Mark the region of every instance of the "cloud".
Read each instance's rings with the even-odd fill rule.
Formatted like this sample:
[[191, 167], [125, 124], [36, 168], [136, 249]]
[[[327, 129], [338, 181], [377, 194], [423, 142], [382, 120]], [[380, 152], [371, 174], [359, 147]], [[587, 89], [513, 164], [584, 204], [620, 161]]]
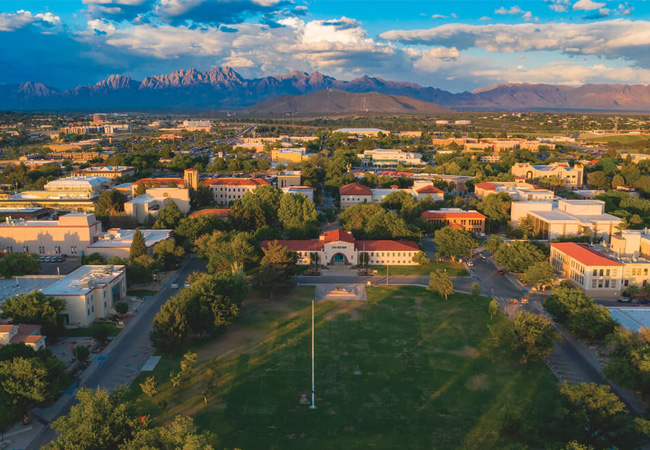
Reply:
[[558, 13], [566, 12], [569, 8], [571, 5], [570, 0], [547, 0], [546, 2], [550, 9]]
[[138, 16], [146, 13], [150, 11], [156, 0], [82, 0], [83, 3], [87, 5], [87, 12], [90, 18], [102, 18], [120, 20], [131, 20]]
[[9, 32], [24, 28], [29, 25], [39, 25], [46, 29], [61, 23], [60, 18], [49, 12], [45, 13], [32, 14], [30, 11], [20, 10], [14, 13], [0, 13], [0, 32]]
[[435, 14], [431, 16], [434, 20], [435, 19], [447, 18], [447, 16], [439, 14]]
[[408, 45], [421, 45], [454, 47], [461, 51], [473, 48], [481, 48], [491, 52], [508, 53], [538, 51], [554, 51], [573, 56], [580, 55], [594, 55], [612, 59], [624, 59], [634, 61], [641, 66], [650, 67], [650, 21], [632, 21], [624, 18], [591, 23], [556, 23], [552, 22], [537, 24], [530, 23], [522, 24], [490, 24], [480, 25], [458, 24], [448, 24], [428, 29], [412, 30], [390, 30], [379, 35], [381, 39]]
[[486, 16], [482, 16], [482, 17], [478, 19], [481, 21], [490, 21], [491, 19], [490, 17]]
[[576, 11], [590, 11], [600, 9], [606, 6], [606, 3], [595, 2], [592, 0], [578, 0], [575, 4], [574, 2], [572, 9]]
[[625, 2], [618, 5], [618, 7], [617, 14], [626, 16], [631, 14], [634, 9], [631, 5], [628, 4], [628, 2]]
[[[265, 19], [270, 25], [271, 16], [277, 14], [287, 7], [293, 7], [293, 2], [288, 0], [168, 0], [160, 0], [153, 9], [154, 15], [161, 21], [174, 25], [190, 22], [205, 24], [229, 24], [240, 23], [250, 17], [266, 14]], [[304, 15], [306, 10], [296, 6], [299, 15]]]
[[515, 5], [508, 9], [501, 7], [493, 12], [496, 14], [501, 15], [520, 15], [524, 13], [524, 12], [520, 7]]

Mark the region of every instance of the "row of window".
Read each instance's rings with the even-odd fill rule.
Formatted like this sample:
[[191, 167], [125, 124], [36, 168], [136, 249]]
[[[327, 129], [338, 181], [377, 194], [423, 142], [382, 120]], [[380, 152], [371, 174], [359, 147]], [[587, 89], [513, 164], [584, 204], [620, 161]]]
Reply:
[[593, 269], [592, 275], [595, 276], [605, 276], [609, 277], [611, 272], [611, 276], [616, 277], [617, 275], [617, 269], [603, 269], [597, 270], [599, 269]]
[[606, 280], [599, 279], [601, 280], [594, 280], [596, 279], [592, 280], [592, 288], [608, 288], [615, 289], [617, 284], [617, 280], [610, 280], [604, 279]]
[[[38, 246], [38, 253], [40, 254], [44, 254], [46, 253], [45, 246]], [[73, 254], [77, 254], [77, 246], [71, 246], [70, 249], [70, 253]], [[7, 246], [6, 249], [7, 253], [13, 253], [14, 251], [13, 246]], [[22, 252], [25, 253], [29, 253], [29, 246], [22, 246]], [[59, 246], [55, 246], [55, 254], [61, 254], [61, 247]]]

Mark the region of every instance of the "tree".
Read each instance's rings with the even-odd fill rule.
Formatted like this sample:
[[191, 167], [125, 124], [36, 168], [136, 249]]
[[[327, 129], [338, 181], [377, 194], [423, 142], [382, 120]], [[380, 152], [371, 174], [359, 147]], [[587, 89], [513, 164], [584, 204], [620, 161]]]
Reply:
[[185, 213], [181, 212], [177, 204], [173, 200], [169, 200], [163, 208], [159, 211], [155, 222], [152, 228], [159, 229], [174, 229], [185, 216]]
[[176, 416], [172, 422], [166, 426], [161, 426], [150, 429], [143, 429], [137, 432], [132, 440], [122, 445], [119, 450], [214, 450], [220, 448], [216, 436], [209, 432], [197, 432], [192, 419], [185, 416]]
[[174, 235], [179, 245], [183, 245], [186, 249], [195, 249], [195, 241], [201, 236], [210, 234], [216, 230], [225, 230], [227, 227], [225, 221], [217, 217], [205, 214], [194, 217], [187, 217], [182, 219], [174, 229]]
[[263, 289], [268, 291], [272, 297], [273, 293], [279, 289], [291, 286], [291, 281], [296, 271], [296, 257], [295, 253], [290, 251], [284, 246], [277, 241], [270, 241], [264, 249], [264, 256], [261, 261], [260, 270], [256, 275], [253, 281], [254, 285], [259, 289]]
[[106, 217], [107, 216], [121, 214], [124, 210], [124, 204], [127, 200], [127, 198], [124, 194], [117, 190], [110, 190], [102, 193], [98, 199], [95, 208], [95, 213], [98, 218]]
[[105, 259], [101, 254], [97, 253], [93, 253], [87, 256], [82, 256], [82, 264], [87, 265], [102, 265], [106, 264], [106, 260]]
[[132, 260], [136, 258], [147, 254], [146, 242], [144, 236], [138, 227], [135, 230], [130, 248], [130, 253], [129, 255]]
[[476, 299], [480, 296], [481, 292], [480, 286], [477, 283], [473, 283], [473, 284], [470, 291], [470, 295], [475, 299]]
[[422, 266], [427, 264], [430, 263], [430, 260], [424, 252], [417, 252], [413, 257], [413, 262], [417, 263], [417, 264]]
[[492, 321], [495, 315], [500, 311], [500, 307], [498, 301], [494, 299], [493, 298], [490, 302], [488, 307], [490, 315], [490, 320]]
[[555, 331], [550, 318], [532, 313], [523, 312], [516, 315], [512, 323], [514, 338], [511, 344], [514, 349], [522, 351], [524, 356], [524, 360], [526, 363], [530, 357], [537, 358], [547, 357], [553, 350], [555, 342], [559, 338], [559, 334]]
[[109, 337], [115, 332], [115, 325], [109, 322], [99, 321], [95, 321], [90, 327], [90, 334], [100, 345], [104, 345]]
[[121, 316], [122, 316], [128, 313], [129, 308], [127, 303], [123, 301], [120, 301], [115, 303], [114, 308], [117, 314]]
[[499, 224], [505, 223], [510, 217], [510, 211], [512, 199], [509, 194], [501, 192], [503, 193], [490, 194], [485, 197], [478, 203], [477, 208], [480, 212], [486, 215], [490, 221]]
[[500, 235], [494, 234], [492, 234], [486, 241], [484, 245], [485, 248], [492, 253], [495, 253], [503, 243], [503, 239]]
[[192, 374], [197, 362], [197, 354], [189, 351], [184, 354], [182, 359], [180, 363], [181, 369], [181, 373], [183, 377], [190, 377]]
[[36, 291], [29, 294], [20, 294], [15, 297], [10, 297], [6, 299], [2, 305], [2, 318], [10, 319], [12, 323], [35, 324], [54, 326], [58, 325], [58, 319], [59, 315], [66, 305], [65, 300], [47, 297], [40, 292]]
[[140, 383], [140, 387], [143, 393], [149, 397], [154, 397], [152, 396], [156, 395], [157, 391], [156, 381], [154, 376], [149, 376], [151, 377], [147, 377], [143, 383]]
[[287, 194], [282, 195], [279, 203], [278, 216], [280, 223], [285, 230], [293, 235], [292, 237], [308, 237], [310, 230], [315, 230], [318, 223], [318, 215], [314, 203], [302, 194]]
[[245, 269], [249, 269], [257, 265], [259, 258], [258, 251], [255, 246], [255, 239], [250, 233], [234, 231], [229, 233], [216, 231], [209, 235], [202, 236], [196, 241], [197, 255], [201, 258], [209, 259], [208, 270], [213, 273], [230, 270], [235, 262], [242, 264]]
[[73, 353], [75, 357], [80, 363], [84, 363], [88, 359], [90, 355], [90, 351], [88, 346], [80, 345], [76, 345], [73, 350]]
[[408, 238], [413, 236], [406, 223], [398, 214], [393, 211], [388, 211], [380, 205], [371, 203], [363, 203], [346, 208], [339, 216], [339, 222], [344, 229], [353, 233], [359, 238], [363, 237], [367, 239], [385, 239]]
[[57, 439], [43, 447], [46, 450], [110, 450], [117, 449], [132, 439], [135, 433], [143, 429], [145, 425], [137, 418], [135, 409], [132, 403], [124, 400], [121, 390], [111, 395], [106, 390], [96, 389], [81, 388], [76, 395], [78, 403], [71, 407], [69, 414], [59, 418], [51, 425], [57, 432]]
[[454, 289], [452, 281], [446, 271], [438, 270], [430, 273], [429, 290], [438, 294], [445, 297], [446, 301], [448, 299], [448, 295], [454, 294]]
[[447, 227], [435, 231], [434, 240], [439, 254], [444, 257], [455, 258], [465, 258], [470, 257], [472, 250], [478, 246], [478, 243], [471, 233], [463, 230], [454, 229]]
[[41, 267], [40, 263], [35, 255], [27, 253], [10, 253], [5, 255], [0, 261], [0, 276], [7, 278], [11, 278], [15, 276], [38, 274]]
[[547, 261], [542, 261], [531, 265], [527, 268], [522, 277], [526, 283], [536, 286], [540, 286], [552, 283], [555, 278], [555, 270]]
[[12, 404], [16, 405], [21, 412], [25, 412], [32, 404], [44, 401], [52, 395], [48, 390], [49, 386], [46, 380], [48, 374], [47, 370], [39, 360], [35, 358], [16, 357], [10, 360], [0, 362], [0, 391], [9, 397]]
[[607, 190], [610, 186], [609, 180], [603, 171], [593, 171], [588, 176], [588, 184], [592, 185], [598, 189]]
[[185, 257], [185, 250], [182, 246], [176, 245], [176, 239], [172, 238], [160, 242], [154, 245], [153, 249], [153, 253], [157, 258], [160, 265], [162, 266], [163, 270], [171, 270], [176, 268], [177, 263]]
[[516, 230], [522, 239], [530, 239], [535, 234], [534, 229], [532, 217], [527, 215], [527, 216], [519, 220], [518, 226]]
[[153, 328], [150, 334], [150, 338], [154, 347], [168, 354], [173, 354], [185, 344], [189, 337], [190, 331], [187, 318], [180, 302], [176, 301], [172, 298], [162, 305], [160, 312], [154, 317]]
[[506, 268], [510, 271], [516, 273], [523, 273], [532, 265], [540, 262], [546, 259], [545, 255], [535, 245], [525, 241], [516, 241], [500, 246], [494, 256], [495, 260], [497, 264]]

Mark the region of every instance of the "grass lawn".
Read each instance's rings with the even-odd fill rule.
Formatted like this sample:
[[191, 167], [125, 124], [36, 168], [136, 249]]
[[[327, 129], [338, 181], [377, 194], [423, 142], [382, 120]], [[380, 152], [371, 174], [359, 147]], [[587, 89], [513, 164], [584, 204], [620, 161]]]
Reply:
[[[447, 301], [418, 287], [393, 286], [367, 289], [369, 302], [316, 302], [316, 411], [299, 404], [300, 394], [310, 392], [310, 332], [312, 288], [297, 288], [272, 300], [253, 297], [243, 305], [241, 319], [218, 337], [205, 340], [191, 349], [198, 353], [199, 363], [191, 378], [177, 389], [169, 385], [169, 371], [178, 371], [180, 358], [162, 358], [153, 373], [158, 381], [158, 393], [151, 399], [141, 394], [139, 385], [150, 372], [140, 374], [131, 387], [131, 396], [158, 422], [171, 420], [176, 414], [191, 414], [200, 428], [212, 430], [219, 435], [222, 447], [246, 449], [433, 449], [496, 449], [508, 442], [506, 423], [517, 413], [535, 431], [557, 404], [558, 394], [556, 379], [540, 361], [522, 365], [517, 356], [494, 348], [488, 332], [488, 298], [473, 300], [467, 295], [456, 294]], [[529, 430], [516, 437], [541, 449], [545, 438]], [[204, 403], [201, 393], [209, 376], [217, 379], [217, 391]], [[160, 402], [168, 402], [164, 416]]]
[[[63, 337], [88, 337], [92, 336], [91, 329], [88, 327], [84, 328], [80, 328], [66, 329], [65, 328]], [[113, 337], [118, 335], [121, 329], [111, 323], [112, 326], [108, 335]]]
[[[440, 262], [432, 261], [424, 266], [389, 266], [389, 275], [428, 275], [433, 271], [446, 269], [451, 277], [460, 277], [469, 275], [463, 265], [454, 262], [442, 261]], [[382, 266], [370, 266], [370, 270], [377, 270], [377, 275], [386, 275], [386, 265]]]
[[130, 289], [128, 290], [127, 291], [127, 295], [144, 297], [145, 296], [152, 296], [156, 294], [158, 290], [144, 289]]

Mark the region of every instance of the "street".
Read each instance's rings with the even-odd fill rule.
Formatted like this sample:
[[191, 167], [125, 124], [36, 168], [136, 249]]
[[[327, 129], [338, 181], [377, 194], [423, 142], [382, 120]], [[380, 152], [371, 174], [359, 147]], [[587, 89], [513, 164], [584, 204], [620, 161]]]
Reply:
[[[171, 297], [177, 293], [179, 289], [171, 289], [169, 285], [177, 280], [182, 284], [189, 274], [196, 271], [205, 271], [206, 261], [194, 259], [189, 260], [176, 276], [162, 286], [156, 295], [145, 304], [134, 318], [104, 351], [93, 362], [82, 375], [79, 386], [91, 388], [103, 388], [111, 391], [124, 384], [129, 385], [138, 374], [140, 369], [153, 352], [149, 338], [149, 333], [152, 328], [154, 318], [162, 305]], [[74, 395], [77, 389], [70, 389], [55, 405], [47, 410], [54, 415], [46, 420], [48, 424], [42, 429], [27, 448], [29, 450], [37, 450], [55, 438], [55, 433], [48, 425], [58, 417], [67, 414], [76, 402]], [[39, 411], [34, 413], [38, 417]]]

